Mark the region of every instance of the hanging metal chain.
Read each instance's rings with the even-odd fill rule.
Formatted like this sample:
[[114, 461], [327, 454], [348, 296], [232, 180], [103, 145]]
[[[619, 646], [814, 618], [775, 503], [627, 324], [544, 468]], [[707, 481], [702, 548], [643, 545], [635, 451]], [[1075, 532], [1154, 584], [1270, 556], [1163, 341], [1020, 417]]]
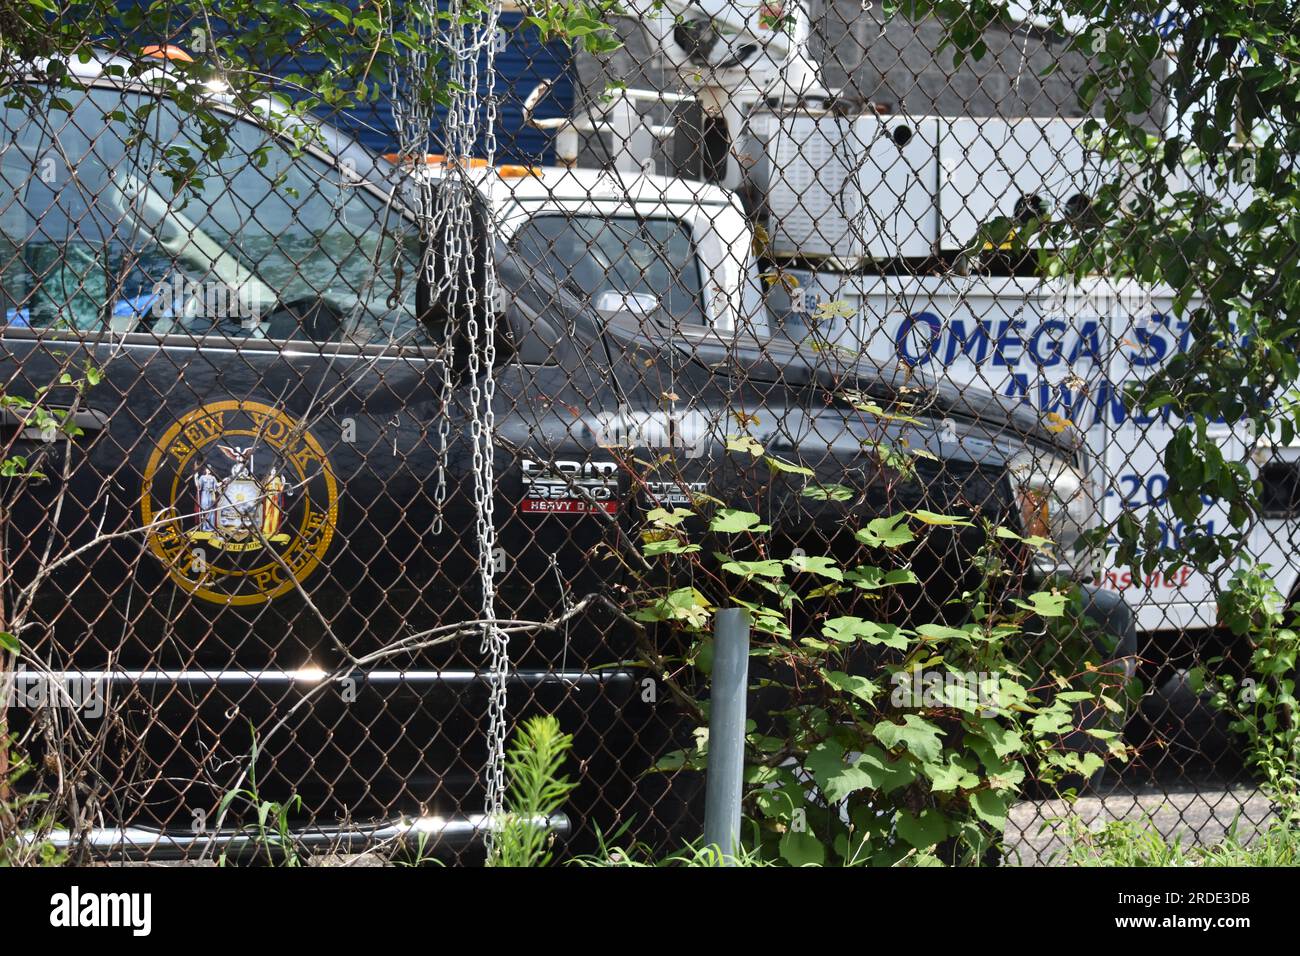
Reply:
[[[430, 289], [437, 294], [449, 293], [447, 275], [439, 276], [435, 268], [431, 240], [435, 233], [435, 224], [442, 221], [436, 202], [436, 183], [424, 170], [422, 160], [426, 153], [434, 152], [433, 127], [435, 115], [430, 106], [439, 80], [426, 52], [438, 39], [440, 17], [448, 20], [450, 12], [443, 14], [435, 1], [407, 6], [405, 29], [417, 35], [419, 42], [389, 64], [389, 80], [392, 91], [391, 108], [400, 159], [411, 164], [413, 174], [409, 180], [419, 216], [421, 247], [425, 252], [423, 266]], [[436, 433], [436, 466], [431, 535], [440, 535], [444, 529], [444, 514], [447, 492], [446, 460], [450, 434], [456, 354], [456, 327], [449, 322], [443, 329], [442, 354]], [[449, 116], [446, 128], [450, 131], [463, 129], [463, 124]], [[453, 281], [458, 273], [450, 273]]]
[[[488, 235], [483, 245], [485, 283], [484, 290], [482, 344], [482, 380], [480, 442], [475, 451], [483, 460], [476, 463], [476, 505], [480, 544], [479, 561], [483, 593], [482, 616], [485, 623], [482, 651], [490, 656], [489, 750], [486, 770], [487, 788], [485, 802], [490, 824], [486, 831], [489, 860], [494, 843], [494, 828], [502, 813], [505, 790], [504, 772], [506, 737], [508, 729], [507, 675], [510, 665], [508, 638], [495, 624], [495, 597], [496, 537], [493, 511], [495, 423], [493, 404], [495, 395], [495, 325], [497, 310], [497, 283], [490, 223], [493, 206], [493, 177], [487, 177], [485, 202], [489, 221]], [[486, 39], [485, 63], [488, 81], [484, 137], [486, 158], [490, 169], [494, 165], [496, 150], [495, 54], [497, 49], [500, 0], [493, 0], [483, 35]], [[479, 310], [471, 307], [471, 326]], [[471, 337], [471, 355], [475, 354], [475, 337]], [[477, 374], [471, 369], [474, 382], [478, 381]]]
[[[496, 285], [491, 236], [483, 241], [484, 301], [480, 301], [470, 266], [465, 290], [467, 371], [470, 384], [470, 432], [474, 477], [474, 494], [481, 594], [480, 618], [484, 621], [481, 651], [487, 658], [489, 687], [487, 756], [485, 766], [485, 843], [490, 862], [495, 844], [495, 829], [503, 811], [505, 743], [507, 728], [506, 677], [510, 662], [506, 637], [495, 625], [495, 526], [493, 516], [494, 466], [494, 414], [495, 316], [493, 311]], [[449, 49], [451, 97], [445, 124], [449, 158], [446, 177], [455, 187], [441, 210], [451, 218], [444, 253], [450, 263], [468, 263], [475, 250], [472, 202], [476, 189], [469, 163], [458, 161], [473, 154], [478, 143], [482, 116], [483, 145], [489, 170], [494, 163], [496, 108], [494, 90], [496, 39], [500, 13], [500, 0], [452, 0], [447, 10], [451, 23]], [[460, 267], [443, 271], [447, 276], [460, 276]], [[492, 196], [484, 197], [489, 210]], [[480, 77], [480, 62], [486, 76]], [[491, 177], [485, 187], [491, 191]]]
[[[503, 811], [505, 746], [507, 730], [507, 675], [510, 665], [508, 639], [495, 624], [495, 567], [496, 533], [493, 511], [494, 476], [495, 308], [497, 285], [491, 235], [476, 249], [473, 205], [480, 193], [487, 209], [492, 209], [492, 177], [478, 183], [466, 159], [482, 150], [489, 170], [493, 168], [496, 150], [495, 64], [501, 8], [500, 0], [452, 0], [441, 12], [436, 1], [426, 0], [414, 13], [414, 29], [438, 33], [439, 20], [447, 24], [445, 39], [449, 101], [442, 125], [446, 160], [440, 182], [424, 172], [422, 159], [432, 142], [431, 83], [439, 82], [424, 57], [411, 57], [393, 76], [395, 90], [405, 89], [406, 96], [394, 95], [394, 118], [399, 131], [400, 154], [413, 162], [422, 237], [429, 252], [423, 265], [433, 297], [449, 297], [465, 306], [464, 347], [469, 386], [469, 419], [481, 601], [480, 618], [484, 621], [481, 651], [487, 659], [489, 694], [485, 787], [485, 845], [491, 862], [496, 827]], [[443, 363], [437, 432], [438, 464], [434, 495], [435, 515], [431, 532], [441, 532], [447, 491], [446, 463], [452, 413], [457, 327], [448, 321], [443, 336]], [[473, 255], [483, 255], [483, 291], [475, 287]], [[436, 269], [435, 254], [451, 267]], [[436, 237], [441, 248], [431, 248]]]

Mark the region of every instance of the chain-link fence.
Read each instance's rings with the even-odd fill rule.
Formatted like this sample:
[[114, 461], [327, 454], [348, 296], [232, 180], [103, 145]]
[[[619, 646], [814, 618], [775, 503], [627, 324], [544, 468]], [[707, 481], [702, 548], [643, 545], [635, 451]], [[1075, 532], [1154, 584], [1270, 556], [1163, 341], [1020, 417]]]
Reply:
[[[378, 851], [479, 861], [502, 812], [530, 812], [509, 789], [507, 742], [526, 716], [551, 713], [574, 739], [564, 771], [577, 785], [551, 820], [564, 853], [664, 856], [701, 835], [712, 611], [739, 604], [754, 623], [746, 840], [756, 853], [790, 861], [1053, 860], [1071, 840], [1068, 819], [1129, 818], [1211, 842], [1236, 818], [1261, 826], [1278, 804], [1247, 767], [1252, 744], [1214, 688], [1255, 688], [1251, 652], [1283, 639], [1261, 581], [1229, 572], [1266, 563], [1282, 598], [1295, 587], [1296, 451], [1227, 419], [1208, 426], [1222, 454], [1262, 483], [1263, 509], [1247, 517], [1208, 494], [1193, 519], [1167, 502], [1180, 418], [1138, 392], [1199, 341], [1186, 296], [1143, 275], [1052, 268], [1096, 236], [1127, 161], [1102, 145], [1085, 89], [1105, 45], [1024, 12], [950, 46], [951, 24], [860, 3], [633, 2], [617, 8], [459, 1], [410, 5], [304, 4], [282, 25], [194, 4], [126, 4], [70, 48], [68, 18], [46, 3], [6, 15], [0, 173], [3, 436], [3, 620], [7, 693], [0, 823], [11, 855], [55, 845], [79, 859]], [[1132, 27], [1156, 40], [1147, 96], [1127, 112], [1156, 140], [1176, 135], [1181, 115], [1163, 89], [1179, 48], [1159, 16]], [[1238, 559], [1194, 562], [1189, 541], [1242, 532]]]

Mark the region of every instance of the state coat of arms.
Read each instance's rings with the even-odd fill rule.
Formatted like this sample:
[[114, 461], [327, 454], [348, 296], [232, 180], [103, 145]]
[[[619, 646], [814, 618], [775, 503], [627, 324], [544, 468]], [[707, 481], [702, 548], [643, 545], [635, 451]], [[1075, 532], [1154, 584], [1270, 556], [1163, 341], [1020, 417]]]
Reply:
[[154, 525], [149, 534], [149, 548], [165, 562], [173, 581], [200, 597], [224, 604], [253, 604], [270, 600], [301, 584], [315, 570], [328, 549], [337, 521], [337, 484], [325, 452], [316, 438], [283, 412], [258, 402], [234, 400], [214, 403], [195, 409], [166, 431], [146, 466], [141, 511], [145, 525]]

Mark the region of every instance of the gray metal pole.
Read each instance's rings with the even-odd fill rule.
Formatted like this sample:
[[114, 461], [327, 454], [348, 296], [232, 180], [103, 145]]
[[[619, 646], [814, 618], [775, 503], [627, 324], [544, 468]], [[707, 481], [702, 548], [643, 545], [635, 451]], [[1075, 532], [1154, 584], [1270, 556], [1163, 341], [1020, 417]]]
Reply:
[[728, 863], [732, 862], [739, 844], [750, 637], [748, 612], [740, 607], [718, 610], [715, 616], [714, 647], [711, 684], [704, 840], [706, 846], [717, 846]]

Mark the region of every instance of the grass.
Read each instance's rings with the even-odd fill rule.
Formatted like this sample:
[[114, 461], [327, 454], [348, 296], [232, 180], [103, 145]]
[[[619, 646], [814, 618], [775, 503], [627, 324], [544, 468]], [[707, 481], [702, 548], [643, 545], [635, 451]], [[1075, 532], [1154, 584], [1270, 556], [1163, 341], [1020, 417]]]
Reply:
[[1294, 822], [1277, 821], [1255, 836], [1243, 838], [1238, 831], [1238, 820], [1234, 822], [1221, 842], [1209, 845], [1185, 845], [1178, 838], [1165, 838], [1150, 821], [1113, 821], [1093, 831], [1078, 817], [1068, 819], [1070, 843], [1059, 861], [1068, 865], [1094, 867], [1300, 867], [1300, 830]]
[[[651, 848], [635, 844], [627, 848], [607, 846], [603, 833], [600, 837], [601, 849], [595, 854], [576, 858], [571, 862], [575, 865], [589, 867], [647, 868], [658, 867], [721, 867], [729, 865], [717, 846], [704, 846], [702, 841], [688, 845], [681, 850], [666, 856], [657, 856]], [[755, 867], [773, 865], [761, 859], [755, 851], [742, 847], [737, 852], [730, 865], [741, 867]]]

